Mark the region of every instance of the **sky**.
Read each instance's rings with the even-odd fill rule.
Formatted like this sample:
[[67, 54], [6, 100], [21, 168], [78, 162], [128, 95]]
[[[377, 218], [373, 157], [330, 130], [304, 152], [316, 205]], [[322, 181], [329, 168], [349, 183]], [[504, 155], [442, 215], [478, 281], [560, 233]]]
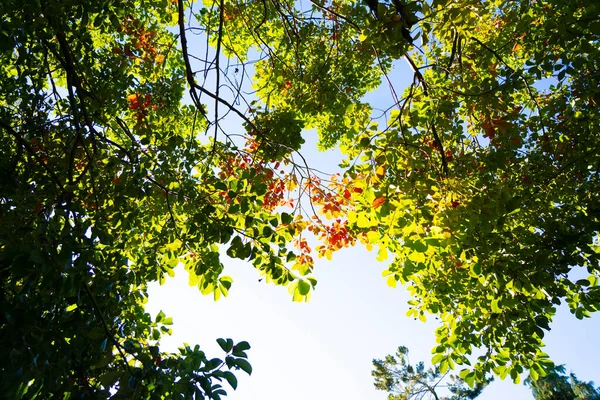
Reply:
[[[309, 303], [294, 303], [286, 288], [260, 282], [258, 273], [249, 262], [229, 259], [223, 252], [225, 274], [235, 279], [228, 296], [214, 303], [212, 296], [203, 296], [196, 287], [189, 287], [187, 272], [178, 267], [175, 277], [168, 279], [165, 285], [151, 284], [146, 309], [153, 317], [161, 310], [174, 321], [172, 336], [165, 336], [161, 341], [162, 351], [175, 351], [184, 343], [199, 344], [209, 357], [220, 357], [223, 353], [216, 343], [217, 338], [232, 338], [235, 342], [246, 340], [253, 346], [248, 352], [253, 371], [251, 378], [241, 371], [236, 372], [239, 383], [236, 392], [227, 387], [230, 400], [318, 400], [333, 399], [356, 400], [385, 400], [387, 393], [375, 390], [371, 376], [372, 360], [394, 352], [401, 345], [408, 347], [411, 364], [423, 361], [430, 366], [437, 322], [431, 315], [426, 323], [406, 317], [408, 294], [404, 287], [389, 288], [381, 274], [386, 265], [375, 260], [376, 254], [358, 246], [334, 253], [333, 260], [315, 259], [315, 275], [319, 281]], [[600, 319], [597, 315], [583, 321], [577, 320], [564, 306], [559, 311], [545, 339], [546, 351], [557, 364], [566, 364], [567, 371], [574, 371], [580, 380], [600, 382], [600, 371], [596, 362], [600, 347], [597, 337], [600, 330]], [[337, 172], [340, 155], [336, 149], [325, 153], [316, 151], [315, 133], [307, 132], [302, 152], [311, 167], [330, 172]], [[530, 390], [522, 385], [514, 385], [508, 377], [504, 382], [498, 378], [484, 392], [480, 400], [533, 399]], [[398, 90], [412, 82], [412, 72], [398, 63], [390, 77]], [[366, 100], [383, 109], [391, 102], [388, 89], [384, 86], [378, 91], [366, 96]], [[236, 123], [225, 120], [223, 124], [226, 131]]]

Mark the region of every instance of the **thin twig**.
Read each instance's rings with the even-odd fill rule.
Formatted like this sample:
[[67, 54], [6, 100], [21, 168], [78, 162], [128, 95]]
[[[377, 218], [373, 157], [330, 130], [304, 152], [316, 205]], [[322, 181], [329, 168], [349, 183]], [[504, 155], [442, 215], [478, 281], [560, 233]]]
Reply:
[[[445, 176], [449, 175], [448, 163], [446, 158], [444, 149], [443, 144], [437, 132], [435, 125], [435, 121], [433, 121], [431, 125], [431, 131], [432, 133], [439, 152], [441, 156], [443, 172], [444, 172]], [[412, 59], [407, 53], [404, 57], [411, 67], [415, 75], [416, 80], [421, 83], [423, 89], [423, 93], [428, 97], [428, 86], [421, 72]]]
[[336, 16], [336, 17], [345, 21], [350, 25], [355, 28], [355, 29], [360, 31], [360, 27], [355, 23], [351, 20], [344, 16], [334, 11], [327, 7], [323, 6], [319, 4], [316, 1], [312, 0], [308, 0], [315, 6], [323, 11], [326, 11], [331, 14]]
[[[219, 11], [219, 24], [217, 38], [217, 42], [215, 60], [216, 77], [215, 88], [215, 96], [219, 99], [220, 81], [220, 58], [222, 38], [223, 31], [224, 15], [224, 1], [220, 0]], [[218, 134], [218, 111], [219, 109], [218, 100], [215, 99], [215, 117], [214, 121], [215, 125], [213, 143], [213, 148], [212, 152], [214, 153], [216, 149], [217, 138]]]

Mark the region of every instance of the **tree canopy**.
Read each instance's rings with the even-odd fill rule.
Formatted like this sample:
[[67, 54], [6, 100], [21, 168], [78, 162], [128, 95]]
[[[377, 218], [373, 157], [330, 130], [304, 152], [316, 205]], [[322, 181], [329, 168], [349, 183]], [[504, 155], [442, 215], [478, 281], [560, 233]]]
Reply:
[[[376, 389], [388, 392], [388, 400], [425, 400], [429, 399], [440, 400], [473, 400], [480, 396], [487, 385], [492, 381], [493, 377], [486, 376], [482, 382], [475, 382], [474, 376], [470, 376], [468, 382], [458, 376], [452, 375], [447, 372], [442, 374], [437, 367], [425, 369], [425, 362], [420, 362], [413, 366], [410, 362], [408, 355], [409, 349], [401, 345], [397, 350], [395, 355], [387, 355], [384, 360], [373, 359], [374, 370], [372, 372], [375, 382]], [[451, 392], [451, 397], [441, 395], [444, 390]]]
[[[518, 382], [525, 371], [535, 380], [553, 368], [541, 342], [558, 306], [565, 302], [577, 319], [588, 317], [600, 307], [599, 270], [600, 190], [600, 4], [594, 0], [485, 0], [384, 1], [316, 0], [111, 1], [7, 0], [0, 4], [0, 246], [0, 319], [1, 391], [15, 397], [87, 397], [144, 398], [167, 396], [218, 398], [225, 393], [220, 380], [236, 388], [235, 370], [252, 371], [245, 354], [249, 344], [221, 338], [224, 359], [210, 358], [198, 347], [183, 346], [179, 354], [161, 353], [158, 343], [171, 321], [163, 313], [153, 317], [144, 312], [147, 282], [165, 281], [179, 263], [188, 271], [190, 283], [216, 299], [227, 294], [234, 280], [226, 275], [220, 254], [248, 261], [267, 282], [288, 287], [294, 301], [308, 300], [316, 284], [315, 257], [331, 258], [336, 250], [357, 244], [378, 249], [378, 260], [391, 260], [383, 272], [389, 285], [405, 284], [412, 295], [408, 316], [425, 320], [428, 314], [440, 317], [433, 360], [442, 374], [460, 365], [463, 378], [481, 382], [489, 372]], [[299, 151], [306, 134], [317, 133], [320, 149], [339, 147], [346, 157], [339, 174], [330, 175], [311, 169]], [[398, 88], [391, 72], [402, 62], [411, 66], [411, 86]], [[389, 93], [390, 105], [367, 101], [365, 95], [379, 88]]]
[[583, 382], [577, 379], [576, 375], [572, 373], [565, 375], [565, 370], [564, 366], [557, 366], [545, 376], [536, 380], [526, 379], [525, 384], [529, 385], [536, 400], [596, 400], [600, 399], [600, 388], [596, 388], [593, 382]]
[[[375, 388], [388, 393], [388, 400], [423, 400], [430, 399], [441, 400], [469, 400], [478, 398], [487, 386], [493, 380], [493, 376], [486, 376], [482, 382], [476, 382], [474, 376], [461, 373], [462, 376], [451, 375], [448, 371], [443, 375], [437, 367], [425, 369], [425, 363], [421, 362], [414, 365], [410, 364], [408, 347], [400, 346], [397, 350], [395, 355], [387, 355], [383, 360], [374, 359], [372, 372]], [[531, 376], [523, 382], [530, 387], [535, 400], [600, 400], [600, 388], [596, 388], [593, 382], [580, 381], [573, 372], [565, 376], [565, 369], [563, 365], [555, 367], [544, 376], [532, 381]], [[448, 392], [450, 396], [444, 396], [444, 392]]]

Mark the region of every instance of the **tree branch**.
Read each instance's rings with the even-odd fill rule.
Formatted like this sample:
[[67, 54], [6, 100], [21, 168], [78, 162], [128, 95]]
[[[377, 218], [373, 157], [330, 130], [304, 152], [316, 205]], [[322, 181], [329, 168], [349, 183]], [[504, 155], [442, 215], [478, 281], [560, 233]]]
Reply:
[[185, 26], [184, 9], [183, 0], [178, 0], [178, 22], [180, 34], [180, 40], [185, 66], [186, 72], [186, 76], [188, 83], [190, 87], [190, 95], [194, 104], [199, 111], [206, 117], [206, 111], [201, 103], [196, 89], [198, 86], [195, 82], [194, 76], [192, 71], [187, 48], [187, 40], [185, 32]]

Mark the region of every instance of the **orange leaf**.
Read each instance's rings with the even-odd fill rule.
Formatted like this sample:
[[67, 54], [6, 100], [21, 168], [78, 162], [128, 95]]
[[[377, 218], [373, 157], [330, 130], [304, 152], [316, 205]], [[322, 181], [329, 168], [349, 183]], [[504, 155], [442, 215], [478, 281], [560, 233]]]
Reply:
[[495, 130], [494, 126], [490, 120], [488, 119], [487, 119], [483, 121], [482, 126], [485, 132], [485, 134], [488, 138], [493, 139], [495, 136]]
[[373, 208], [377, 208], [383, 205], [383, 203], [388, 199], [384, 196], [377, 198], [373, 201], [372, 206]]
[[507, 130], [511, 127], [511, 124], [510, 123], [506, 121], [501, 119], [496, 119], [498, 120], [494, 120], [494, 124], [493, 124], [497, 129], [500, 134], [505, 134]]

